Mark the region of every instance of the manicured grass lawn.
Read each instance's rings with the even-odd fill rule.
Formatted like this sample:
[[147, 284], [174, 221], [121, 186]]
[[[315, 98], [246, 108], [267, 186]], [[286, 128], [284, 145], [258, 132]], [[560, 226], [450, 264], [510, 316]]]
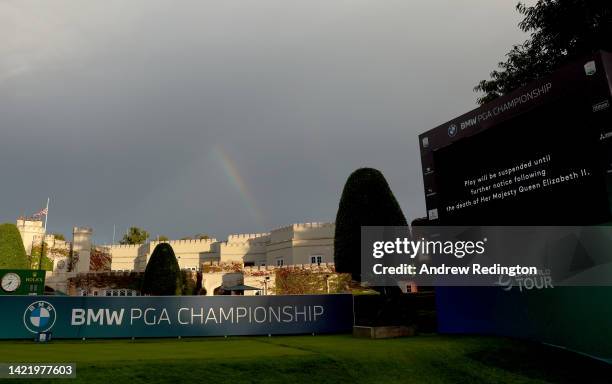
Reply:
[[[0, 362], [77, 362], [77, 379], [67, 383], [145, 383], [168, 382], [210, 383], [280, 383], [287, 384], [310, 383], [567, 383], [612, 382], [612, 370], [610, 366], [572, 353], [533, 343], [495, 337], [422, 335], [417, 337], [385, 340], [356, 339], [349, 335], [327, 336], [293, 336], [187, 339], [54, 341], [47, 344], [36, 344], [22, 341], [0, 342]], [[46, 380], [35, 379], [30, 381], [40, 384]], [[21, 383], [26, 380], [10, 380]]]

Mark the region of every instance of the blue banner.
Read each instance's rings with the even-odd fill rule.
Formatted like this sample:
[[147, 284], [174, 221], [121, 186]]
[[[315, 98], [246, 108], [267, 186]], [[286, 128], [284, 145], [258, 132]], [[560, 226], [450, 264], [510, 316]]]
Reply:
[[333, 294], [329, 295], [257, 296], [177, 296], [105, 297], [16, 296], [0, 298], [2, 313], [0, 320], [0, 339], [31, 339], [39, 332], [51, 332], [53, 338], [106, 338], [247, 335], [325, 333], [351, 332], [353, 324], [353, 303], [351, 294]]
[[438, 332], [443, 333], [492, 334], [524, 338], [559, 346], [598, 358], [612, 364], [612, 287], [553, 287], [544, 288], [532, 286], [522, 286], [495, 287], [436, 287], [436, 303], [438, 319]]

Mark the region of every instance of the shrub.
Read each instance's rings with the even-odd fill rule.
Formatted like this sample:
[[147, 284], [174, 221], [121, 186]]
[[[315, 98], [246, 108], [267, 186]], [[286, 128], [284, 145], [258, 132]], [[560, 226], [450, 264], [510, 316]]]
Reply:
[[346, 274], [324, 273], [326, 272], [313, 271], [309, 269], [289, 268], [280, 268], [275, 270], [275, 293], [280, 295], [297, 294], [326, 294], [329, 286], [329, 293], [333, 293], [346, 292], [350, 290], [350, 276]]
[[15, 224], [8, 223], [0, 224], [0, 269], [29, 269], [29, 261], [27, 257], [21, 236]]
[[180, 295], [183, 287], [181, 271], [172, 248], [169, 243], [160, 243], [155, 248], [148, 262], [146, 267], [141, 290], [143, 294], [156, 295]]
[[182, 281], [182, 295], [198, 295], [201, 288], [201, 279], [200, 282], [200, 287], [198, 287], [198, 274], [194, 274], [193, 272], [184, 270], [186, 271], [181, 271]]
[[362, 168], [353, 172], [347, 180], [342, 193], [336, 218], [334, 249], [334, 257], [336, 272], [350, 273], [355, 281], [361, 281], [360, 259], [361, 226], [406, 226], [407, 222], [402, 211], [387, 182], [380, 171], [370, 168]]

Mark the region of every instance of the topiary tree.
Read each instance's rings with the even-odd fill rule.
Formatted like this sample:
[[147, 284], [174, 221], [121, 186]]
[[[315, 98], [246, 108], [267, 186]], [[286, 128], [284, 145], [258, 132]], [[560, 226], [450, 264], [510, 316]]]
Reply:
[[346, 181], [340, 201], [335, 224], [334, 259], [336, 271], [343, 273], [351, 273], [353, 280], [361, 281], [360, 248], [361, 226], [407, 226], [407, 221], [386, 180], [380, 171], [370, 168], [362, 168], [353, 172]]
[[180, 295], [183, 287], [181, 271], [172, 248], [169, 243], [160, 243], [155, 248], [147, 264], [143, 279], [141, 291], [143, 294], [156, 295]]
[[10, 223], [3, 224], [0, 224], [0, 269], [29, 269], [29, 263], [20, 233], [15, 225]]

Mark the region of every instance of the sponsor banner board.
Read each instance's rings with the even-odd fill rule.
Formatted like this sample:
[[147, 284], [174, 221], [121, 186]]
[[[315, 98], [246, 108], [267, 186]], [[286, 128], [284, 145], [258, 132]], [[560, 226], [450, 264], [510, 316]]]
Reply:
[[353, 303], [351, 294], [332, 294], [328, 295], [248, 296], [156, 296], [122, 297], [16, 296], [0, 298], [3, 314], [0, 318], [0, 339], [30, 339], [40, 332], [51, 332], [54, 338], [97, 338], [206, 336], [288, 334], [333, 333], [351, 332], [353, 324]]

